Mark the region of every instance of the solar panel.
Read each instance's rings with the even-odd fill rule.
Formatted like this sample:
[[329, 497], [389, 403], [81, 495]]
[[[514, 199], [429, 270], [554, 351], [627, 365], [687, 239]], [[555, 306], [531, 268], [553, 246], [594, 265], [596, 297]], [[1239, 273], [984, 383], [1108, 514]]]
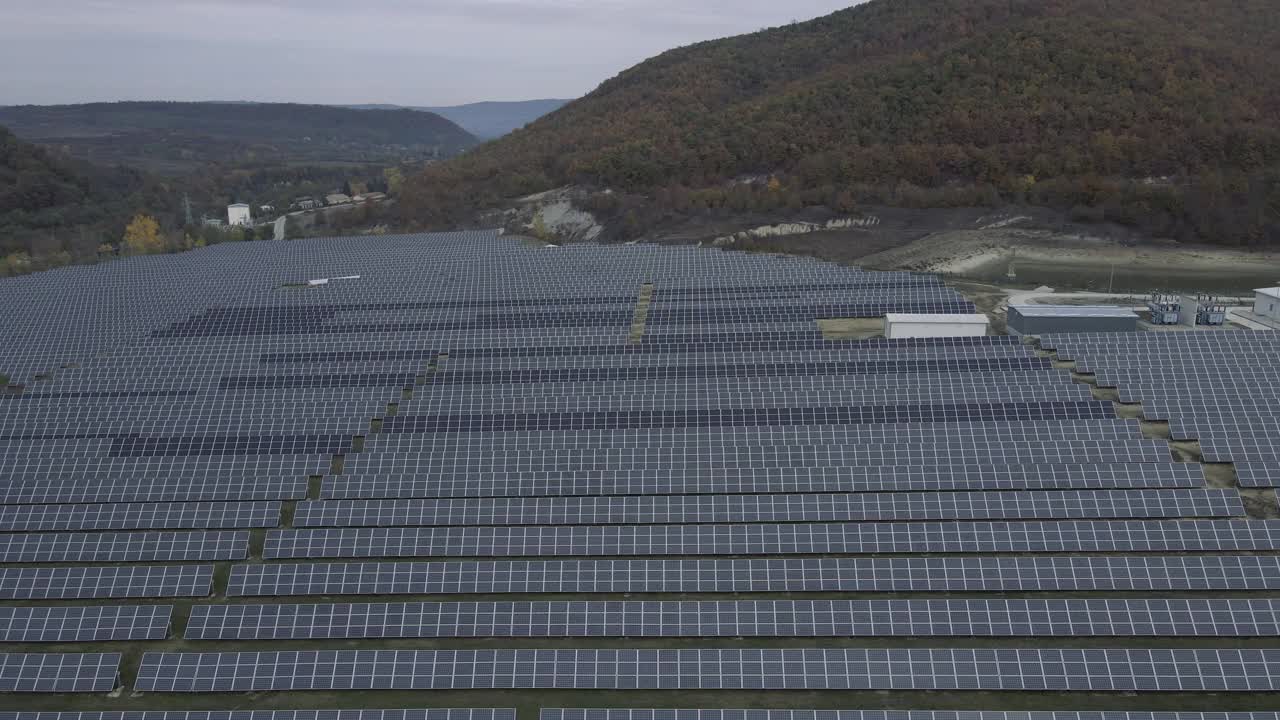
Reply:
[[849, 689], [1135, 692], [1270, 692], [1280, 687], [1280, 649], [941, 649], [899, 649], [451, 650], [375, 650], [191, 653], [145, 653], [135, 687], [142, 692], [240, 692], [296, 690], [401, 690], [531, 688], [588, 689]]
[[11, 563], [55, 562], [129, 562], [243, 560], [247, 557], [249, 534], [242, 531], [199, 531], [182, 533], [176, 532], [22, 534], [0, 535], [0, 562]]
[[35, 600], [50, 600], [191, 597], [203, 597], [212, 594], [213, 565], [189, 566], [178, 565], [148, 566], [130, 565], [103, 567], [14, 567], [0, 568], [0, 599]]
[[0, 532], [27, 532], [47, 530], [77, 530], [200, 529], [263, 528], [279, 526], [280, 502], [263, 502], [259, 503], [176, 503], [68, 505], [42, 505], [0, 506]]
[[[1262, 712], [1112, 712], [1103, 711], [1081, 712], [1043, 711], [1018, 712], [986, 711], [861, 710], [733, 709], [543, 708], [540, 712], [540, 720], [1278, 720], [1280, 713]], [[22, 718], [12, 720], [59, 720], [55, 718]]]
[[120, 653], [95, 653], [83, 654], [61, 653], [0, 653], [0, 692], [29, 693], [104, 693], [112, 691], [118, 683], [118, 669], [121, 659]]
[[516, 720], [515, 709], [481, 708], [429, 708], [397, 710], [351, 710], [345, 709], [301, 710], [169, 711], [87, 711], [83, 712], [65, 711], [0, 712], [0, 720]]
[[516, 711], [512, 709], [488, 708], [430, 708], [395, 710], [352, 710], [348, 709], [304, 710], [164, 711], [94, 711], [80, 712], [66, 711], [0, 712], [0, 720], [516, 720]]
[[462, 594], [761, 592], [880, 592], [1141, 591], [1280, 590], [1280, 555], [1044, 556], [736, 559], [661, 560], [543, 560], [428, 562], [263, 564], [234, 566], [227, 591], [229, 596], [421, 595]]
[[0, 607], [0, 641], [22, 643], [127, 641], [125, 640], [159, 640], [167, 637], [173, 608], [169, 606], [149, 605], [145, 606], [51, 607]]
[[1013, 600], [882, 600], [730, 601], [535, 601], [509, 602], [216, 605], [195, 605], [184, 637], [189, 640], [284, 640], [414, 638], [560, 637], [1190, 637], [1280, 637], [1280, 600], [1096, 599]]

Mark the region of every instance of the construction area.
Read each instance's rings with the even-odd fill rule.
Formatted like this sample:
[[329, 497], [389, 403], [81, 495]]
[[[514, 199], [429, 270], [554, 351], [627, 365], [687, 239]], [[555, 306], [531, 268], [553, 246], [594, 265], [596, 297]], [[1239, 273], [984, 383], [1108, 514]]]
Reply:
[[[176, 255], [139, 257], [0, 280], [0, 369], [12, 384], [0, 397], [0, 703], [0, 720], [1236, 720], [1276, 720], [1280, 686], [1280, 334], [1247, 328], [1226, 332], [1142, 332], [1133, 311], [1010, 309], [1010, 335], [994, 335], [979, 307], [933, 274], [865, 271], [804, 258], [655, 245], [542, 247], [479, 232], [221, 244]], [[1153, 294], [1143, 324], [1162, 324], [1189, 302]], [[1211, 298], [1194, 298], [1196, 312], [1217, 320]]]

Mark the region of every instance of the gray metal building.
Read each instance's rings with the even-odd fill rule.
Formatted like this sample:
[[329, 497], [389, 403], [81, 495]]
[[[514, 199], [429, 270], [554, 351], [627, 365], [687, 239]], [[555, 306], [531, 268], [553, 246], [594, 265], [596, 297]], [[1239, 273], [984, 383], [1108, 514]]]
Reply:
[[1037, 335], [1057, 333], [1133, 332], [1137, 330], [1138, 317], [1130, 308], [1106, 306], [1017, 305], [1009, 307], [1007, 316], [1009, 332], [1016, 335]]

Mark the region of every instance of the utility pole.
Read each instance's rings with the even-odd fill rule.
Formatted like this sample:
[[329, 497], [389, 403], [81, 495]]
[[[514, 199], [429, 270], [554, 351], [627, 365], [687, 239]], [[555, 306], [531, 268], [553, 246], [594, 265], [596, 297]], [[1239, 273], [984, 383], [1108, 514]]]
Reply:
[[1110, 279], [1109, 283], [1108, 294], [1113, 294], [1114, 290], [1115, 264], [1116, 263], [1112, 263], [1111, 268]]
[[183, 200], [183, 204], [185, 215], [185, 224], [189, 227], [194, 225], [191, 203], [188, 194], [184, 192]]

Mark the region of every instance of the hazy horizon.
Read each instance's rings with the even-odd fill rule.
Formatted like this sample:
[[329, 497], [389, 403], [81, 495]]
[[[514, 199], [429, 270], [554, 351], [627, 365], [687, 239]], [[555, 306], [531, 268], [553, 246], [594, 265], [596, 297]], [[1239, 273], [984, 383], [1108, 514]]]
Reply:
[[85, 103], [138, 100], [449, 106], [478, 102], [577, 98], [630, 66], [675, 47], [817, 17], [857, 3], [853, 0], [795, 0], [786, 6], [767, 0], [707, 0], [692, 7], [670, 0], [386, 0], [357, 5], [326, 0], [73, 0], [6, 9], [0, 32], [0, 105]]

